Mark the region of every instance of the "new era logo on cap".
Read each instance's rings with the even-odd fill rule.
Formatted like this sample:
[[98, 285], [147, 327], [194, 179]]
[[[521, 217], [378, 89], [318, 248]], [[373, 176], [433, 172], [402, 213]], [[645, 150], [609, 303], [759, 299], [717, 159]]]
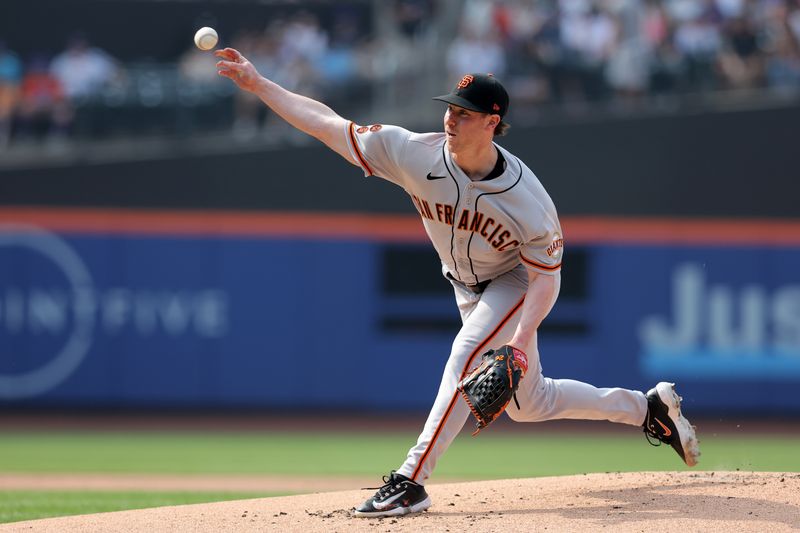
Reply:
[[434, 99], [475, 111], [492, 114], [497, 114], [503, 117], [508, 110], [509, 100], [508, 94], [500, 82], [492, 74], [474, 73], [463, 76], [451, 93], [433, 98]]

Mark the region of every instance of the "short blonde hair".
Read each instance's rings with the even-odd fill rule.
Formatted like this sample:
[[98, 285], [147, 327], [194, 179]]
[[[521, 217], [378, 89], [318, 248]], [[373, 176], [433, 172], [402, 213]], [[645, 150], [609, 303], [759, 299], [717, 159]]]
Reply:
[[494, 130], [494, 136], [503, 136], [507, 133], [511, 126], [508, 123], [504, 122], [501, 118], [501, 120], [497, 125]]

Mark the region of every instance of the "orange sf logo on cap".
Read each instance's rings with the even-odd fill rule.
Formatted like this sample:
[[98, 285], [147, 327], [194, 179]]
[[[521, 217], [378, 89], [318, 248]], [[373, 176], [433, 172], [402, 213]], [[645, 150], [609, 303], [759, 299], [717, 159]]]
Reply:
[[474, 80], [473, 76], [468, 74], [464, 76], [458, 84], [456, 89], [461, 89], [465, 88], [471, 84]]

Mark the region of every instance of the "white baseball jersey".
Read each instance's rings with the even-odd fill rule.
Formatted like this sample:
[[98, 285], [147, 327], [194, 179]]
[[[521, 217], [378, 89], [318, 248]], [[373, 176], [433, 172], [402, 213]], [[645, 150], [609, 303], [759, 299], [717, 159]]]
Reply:
[[[418, 483], [424, 483], [469, 416], [469, 409], [457, 391], [458, 382], [480, 362], [483, 353], [510, 341], [519, 321], [528, 285], [527, 268], [556, 277], [555, 284], [559, 288], [563, 239], [555, 207], [537, 177], [517, 158], [501, 147], [496, 146], [506, 163], [504, 171], [490, 179], [473, 181], [451, 160], [444, 133], [417, 134], [395, 126], [358, 126], [349, 122], [346, 132], [350, 153], [367, 175], [380, 176], [400, 186], [410, 195], [430, 238], [442, 261], [444, 273], [452, 279], [463, 327], [454, 340], [437, 395], [422, 432], [397, 472]], [[506, 411], [513, 420], [538, 421], [565, 418], [607, 420], [640, 426], [646, 413], [647, 402], [642, 392], [618, 388], [599, 388], [573, 380], [550, 379], [542, 376], [536, 336], [528, 346], [516, 346], [527, 353], [529, 368], [516, 394], [520, 407], [510, 404]]]
[[473, 285], [496, 278], [522, 263], [540, 273], [553, 274], [560, 270], [563, 247], [562, 233], [554, 204], [534, 173], [517, 158], [501, 147], [497, 147], [506, 162], [505, 172], [498, 176], [484, 181], [473, 181], [452, 161], [444, 133], [414, 133], [399, 127], [376, 125], [359, 127], [350, 122], [347, 133], [351, 154], [367, 175], [379, 176], [400, 186], [409, 194], [422, 219], [425, 228], [447, 272], [454, 278], [468, 285]]

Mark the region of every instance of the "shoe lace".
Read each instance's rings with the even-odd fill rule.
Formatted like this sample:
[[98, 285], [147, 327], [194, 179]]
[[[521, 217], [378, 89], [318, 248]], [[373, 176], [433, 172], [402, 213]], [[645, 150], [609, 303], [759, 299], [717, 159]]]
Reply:
[[380, 487], [366, 487], [362, 490], [378, 490], [378, 494], [382, 497], [386, 496], [395, 492], [399, 487], [400, 481], [401, 480], [397, 479], [396, 471], [392, 470], [389, 475], [382, 476], [382, 480], [384, 483], [384, 485]]

